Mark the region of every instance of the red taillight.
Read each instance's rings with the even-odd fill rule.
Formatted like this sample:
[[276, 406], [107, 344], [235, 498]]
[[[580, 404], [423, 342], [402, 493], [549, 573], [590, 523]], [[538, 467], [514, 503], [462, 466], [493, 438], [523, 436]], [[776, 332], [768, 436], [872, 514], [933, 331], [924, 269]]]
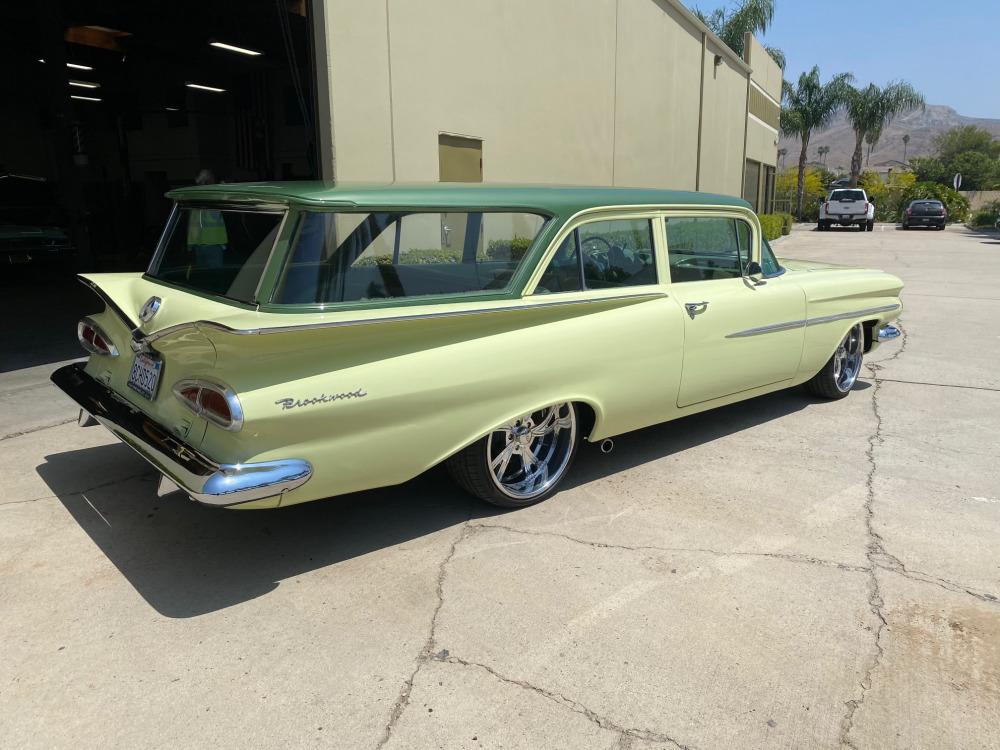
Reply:
[[174, 395], [190, 410], [225, 429], [235, 431], [242, 427], [243, 417], [241, 405], [235, 393], [221, 385], [199, 380], [179, 381], [173, 388]]
[[830, 204], [828, 201], [824, 203], [824, 211], [828, 213], [829, 212], [829, 208]]
[[865, 202], [865, 208], [864, 206], [865, 213], [867, 213], [870, 207], [870, 204], [867, 202]]
[[907, 217], [912, 215], [912, 209], [908, 207], [906, 210]]
[[78, 339], [82, 347], [89, 353], [104, 356], [118, 356], [118, 351], [107, 335], [89, 318], [85, 318], [78, 323]]
[[227, 425], [232, 422], [232, 416], [230, 408], [224, 395], [214, 390], [203, 388], [200, 393], [198, 402], [205, 414], [216, 421]]

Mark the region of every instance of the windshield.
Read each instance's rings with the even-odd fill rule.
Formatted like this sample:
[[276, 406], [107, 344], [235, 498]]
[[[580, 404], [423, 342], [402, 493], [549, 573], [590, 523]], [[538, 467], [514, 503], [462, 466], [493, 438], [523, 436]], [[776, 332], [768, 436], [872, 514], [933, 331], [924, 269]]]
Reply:
[[507, 286], [545, 222], [541, 215], [515, 212], [403, 212], [344, 213], [305, 211], [297, 219], [288, 260], [271, 301], [280, 304], [315, 304], [502, 290]]
[[274, 244], [283, 213], [207, 207], [178, 207], [167, 231], [160, 255], [148, 275], [189, 289], [248, 303], [255, 301], [256, 290]]
[[831, 193], [830, 200], [839, 201], [860, 201], [865, 200], [865, 195], [863, 191], [850, 189], [851, 190], [836, 190]]

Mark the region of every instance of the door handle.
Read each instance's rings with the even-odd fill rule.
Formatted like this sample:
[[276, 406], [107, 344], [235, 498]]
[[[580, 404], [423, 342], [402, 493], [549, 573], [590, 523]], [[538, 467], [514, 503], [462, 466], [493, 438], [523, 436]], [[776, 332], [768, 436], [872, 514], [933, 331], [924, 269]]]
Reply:
[[693, 302], [685, 303], [685, 308], [689, 315], [693, 319], [698, 314], [705, 311], [710, 303], [707, 301], [703, 301], [699, 302]]

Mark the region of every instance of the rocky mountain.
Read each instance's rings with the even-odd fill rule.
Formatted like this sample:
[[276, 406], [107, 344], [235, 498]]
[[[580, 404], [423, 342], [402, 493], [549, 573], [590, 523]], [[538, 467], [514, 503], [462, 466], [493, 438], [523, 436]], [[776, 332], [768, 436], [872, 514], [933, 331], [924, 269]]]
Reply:
[[[915, 111], [894, 119], [868, 158], [867, 143], [863, 149], [869, 166], [874, 167], [878, 164], [892, 160], [903, 161], [904, 153], [903, 135], [909, 134], [910, 140], [905, 150], [906, 158], [929, 155], [932, 150], [932, 140], [934, 136], [955, 127], [973, 125], [986, 129], [1000, 139], [1000, 119], [975, 118], [962, 116], [953, 109], [943, 105], [928, 105], [925, 111]], [[826, 166], [833, 171], [849, 171], [851, 155], [854, 148], [854, 133], [842, 112], [827, 130], [814, 132], [811, 137], [808, 153], [810, 162], [823, 162], [816, 150], [821, 146], [828, 146], [830, 150], [825, 159]], [[799, 139], [782, 136], [778, 147], [788, 149], [783, 161], [779, 156], [779, 166], [791, 167], [797, 164], [800, 148]]]

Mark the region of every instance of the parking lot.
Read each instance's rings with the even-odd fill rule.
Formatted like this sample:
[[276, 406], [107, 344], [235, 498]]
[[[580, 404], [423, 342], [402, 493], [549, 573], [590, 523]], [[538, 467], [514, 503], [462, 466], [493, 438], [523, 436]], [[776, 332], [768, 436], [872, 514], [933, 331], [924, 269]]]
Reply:
[[797, 230], [774, 246], [778, 255], [884, 268], [904, 278], [903, 338], [883, 345], [867, 362], [865, 376], [848, 399], [828, 403], [791, 390], [623, 436], [610, 456], [585, 446], [565, 490], [540, 506], [504, 513], [467, 498], [438, 470], [403, 486], [278, 511], [234, 512], [201, 507], [174, 495], [157, 499], [155, 477], [145, 463], [99, 428], [78, 429], [75, 409], [45, 380], [64, 350], [12, 332], [5, 347], [32, 349], [0, 376], [0, 614], [0, 745], [13, 748], [282, 747], [387, 748], [996, 748], [1000, 741], [1000, 235], [951, 227], [943, 232], [905, 232], [880, 224], [874, 232]]

